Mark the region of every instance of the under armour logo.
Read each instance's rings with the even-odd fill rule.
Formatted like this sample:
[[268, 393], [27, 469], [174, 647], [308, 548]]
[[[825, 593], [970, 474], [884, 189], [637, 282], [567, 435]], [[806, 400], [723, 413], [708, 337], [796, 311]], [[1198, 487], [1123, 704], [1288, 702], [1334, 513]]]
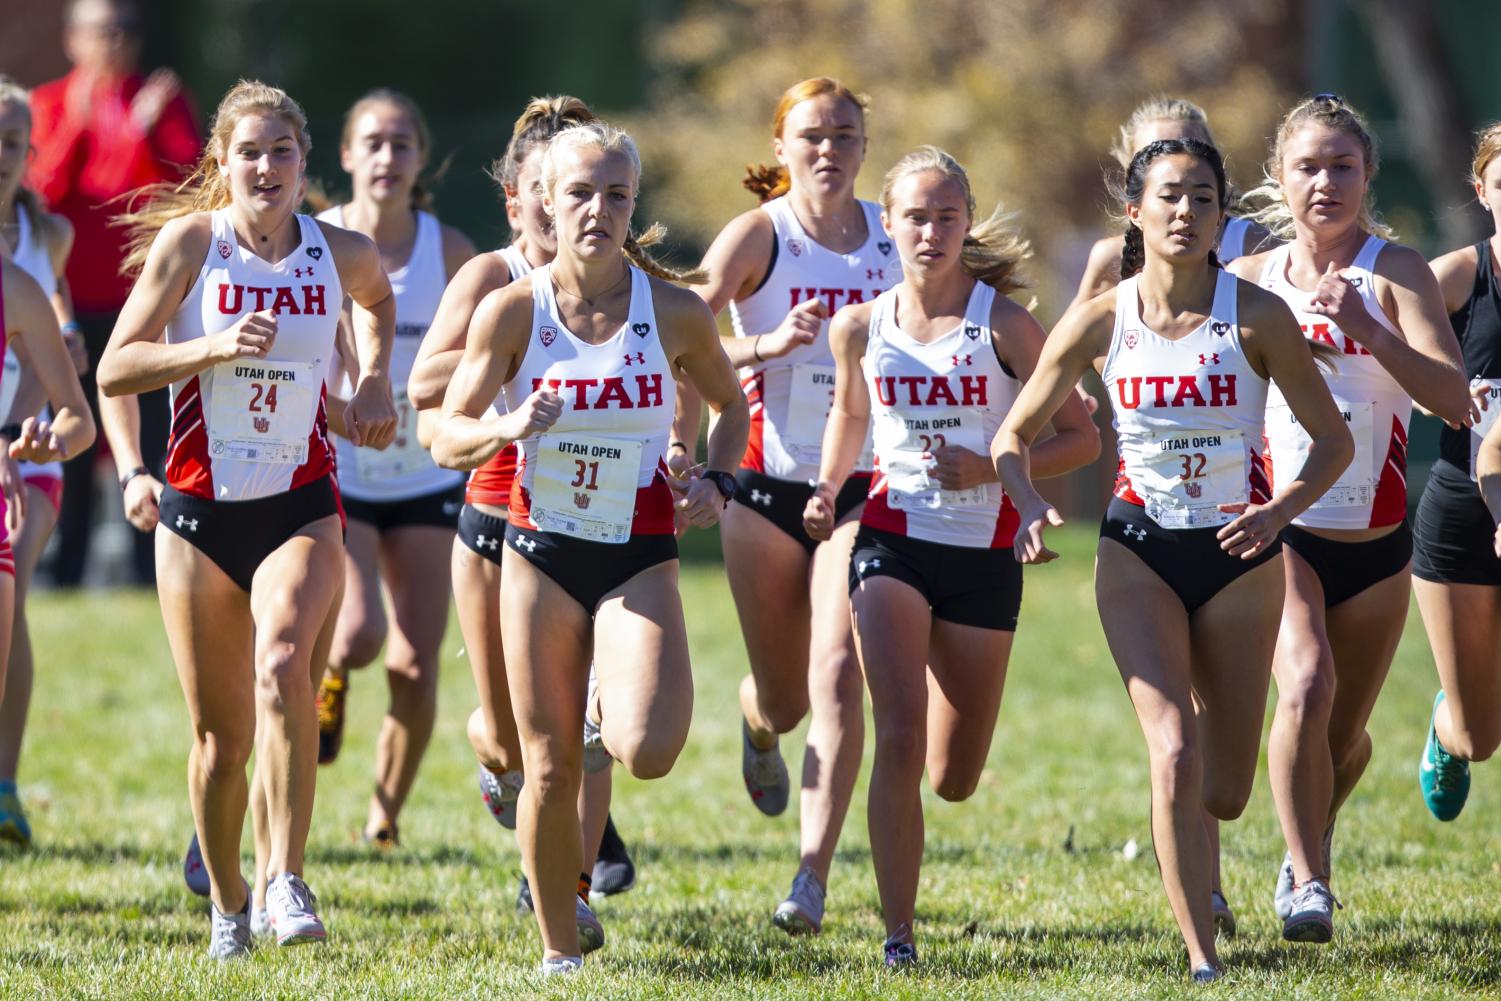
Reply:
[[763, 492], [757, 489], [753, 488], [750, 492], [750, 500], [754, 503], [764, 506], [770, 506], [774, 496], [767, 492]]
[[1198, 354], [1199, 364], [1202, 366], [1220, 363], [1220, 357], [1217, 352], [1210, 354]]
[[536, 540], [518, 536], [515, 541], [515, 545], [518, 550], [524, 548], [530, 553], [534, 553], [537, 545]]
[[968, 366], [972, 366], [972, 356], [968, 354], [962, 356], [956, 355], [951, 356], [953, 367]]
[[1147, 534], [1146, 529], [1135, 526], [1127, 525], [1124, 528], [1124, 534], [1128, 537], [1140, 541], [1145, 539]]
[[198, 521], [196, 518], [192, 519], [187, 518], [183, 515], [179, 515], [176, 520], [176, 527], [179, 529], [186, 529], [191, 532], [196, 532], [198, 527]]
[[881, 564], [879, 559], [872, 559], [868, 561], [862, 560], [857, 565], [857, 572], [861, 577], [865, 574], [867, 567], [874, 568], [879, 568]]
[[1229, 333], [1230, 327], [1230, 323], [1223, 321], [1213, 321], [1211, 324], [1212, 331], [1217, 335], [1223, 336]]
[[315, 260], [320, 260], [323, 253], [323, 251], [321, 247], [314, 246], [307, 249], [307, 253]]
[[483, 534], [476, 536], [476, 543], [477, 547], [494, 551], [497, 549], [500, 539], [493, 537], [487, 537]]
[[867, 280], [873, 280], [877, 279], [884, 280], [884, 268], [879, 268], [877, 269], [867, 269]]
[[624, 356], [625, 364], [628, 367], [634, 364], [644, 364], [644, 352], [637, 352], [633, 354], [629, 353]]
[[304, 277], [304, 273], [308, 277], [312, 277], [314, 274], [314, 270], [311, 265], [306, 268], [298, 267], [294, 268], [294, 275], [299, 278]]
[[647, 336], [650, 332], [650, 323], [636, 323], [632, 325], [632, 331], [637, 335], [643, 337]]

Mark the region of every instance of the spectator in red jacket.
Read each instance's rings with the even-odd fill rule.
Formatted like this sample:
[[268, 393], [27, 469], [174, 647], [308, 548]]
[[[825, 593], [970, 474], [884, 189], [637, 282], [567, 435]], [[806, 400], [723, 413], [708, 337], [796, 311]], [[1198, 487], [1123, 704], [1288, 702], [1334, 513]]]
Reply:
[[[133, 0], [73, 0], [66, 9], [63, 45], [73, 68], [66, 76], [35, 88], [32, 96], [34, 157], [27, 182], [53, 210], [71, 220], [77, 237], [66, 271], [91, 361], [83, 386], [92, 404], [96, 397], [93, 373], [130, 285], [119, 271], [126, 234], [110, 224], [125, 204], [116, 198], [146, 184], [179, 179], [196, 160], [202, 143], [193, 113], [177, 75], [163, 67], [144, 77], [139, 71], [142, 34], [141, 9]], [[94, 450], [67, 464], [53, 576], [58, 585], [77, 585], [83, 576], [93, 518]], [[165, 390], [141, 399], [142, 435], [147, 461], [158, 477], [167, 435]], [[152, 580], [151, 538], [138, 536], [134, 563], [137, 579], [144, 584]]]

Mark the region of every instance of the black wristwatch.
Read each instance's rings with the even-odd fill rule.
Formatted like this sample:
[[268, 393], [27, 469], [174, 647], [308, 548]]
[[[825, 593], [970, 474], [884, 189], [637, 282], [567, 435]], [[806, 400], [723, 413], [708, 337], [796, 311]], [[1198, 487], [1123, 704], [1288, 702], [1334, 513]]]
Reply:
[[144, 475], [150, 475], [150, 471], [147, 466], [142, 465], [133, 468], [120, 477], [119, 483], [122, 493], [130, 482], [137, 477]]
[[733, 474], [726, 472], [714, 470], [706, 470], [701, 474], [702, 479], [712, 482], [720, 492], [726, 504], [735, 498], [737, 488], [737, 482]]

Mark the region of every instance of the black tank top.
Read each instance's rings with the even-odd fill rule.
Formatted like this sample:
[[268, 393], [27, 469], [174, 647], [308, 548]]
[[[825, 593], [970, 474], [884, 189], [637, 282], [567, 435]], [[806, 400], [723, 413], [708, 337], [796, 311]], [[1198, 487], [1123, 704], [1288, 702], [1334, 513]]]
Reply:
[[[1459, 309], [1450, 315], [1451, 324], [1461, 347], [1466, 374], [1471, 379], [1501, 380], [1501, 290], [1496, 279], [1490, 243], [1489, 238], [1477, 244], [1478, 259], [1475, 279], [1471, 295]], [[1439, 458], [1469, 475], [1470, 471], [1470, 429], [1453, 429], [1445, 425], [1440, 431]]]

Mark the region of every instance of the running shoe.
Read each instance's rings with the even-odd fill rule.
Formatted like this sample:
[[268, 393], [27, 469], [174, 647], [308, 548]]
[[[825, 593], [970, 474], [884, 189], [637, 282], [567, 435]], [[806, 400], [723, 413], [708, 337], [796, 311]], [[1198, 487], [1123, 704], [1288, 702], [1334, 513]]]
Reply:
[[1213, 922], [1216, 934], [1225, 938], [1233, 938], [1236, 934], [1237, 928], [1235, 916], [1222, 892], [1215, 889], [1212, 893], [1212, 906]]
[[210, 895], [210, 882], [201, 851], [196, 831], [191, 839], [183, 860], [183, 873], [186, 886], [194, 894], [205, 897]]
[[337, 757], [341, 748], [345, 717], [345, 702], [348, 692], [349, 681], [347, 673], [330, 667], [324, 674], [317, 696], [317, 715], [319, 731], [318, 763], [331, 764]]
[[[1295, 880], [1291, 855], [1289, 851], [1284, 857], [1279, 873], [1274, 894], [1274, 906], [1277, 916], [1285, 921], [1292, 912]], [[1332, 821], [1323, 836], [1321, 847], [1322, 871], [1326, 877], [1332, 876], [1332, 840], [1334, 825]]]
[[373, 829], [362, 829], [361, 836], [364, 843], [381, 852], [391, 852], [400, 846], [398, 827], [394, 822], [387, 820], [381, 822]]
[[542, 977], [574, 975], [582, 972], [583, 960], [581, 956], [557, 956], [543, 959], [540, 966], [540, 973]]
[[613, 760], [604, 743], [600, 723], [590, 717], [590, 712], [597, 704], [598, 681], [595, 669], [591, 663], [586, 699], [586, 704], [583, 723], [584, 754], [583, 767], [586, 773], [596, 773], [609, 767]]
[[1295, 886], [1290, 915], [1285, 919], [1282, 936], [1288, 942], [1326, 943], [1331, 940], [1333, 928], [1332, 921], [1334, 909], [1339, 906], [1325, 879], [1316, 878]]
[[253, 948], [251, 904], [247, 894], [246, 904], [240, 912], [226, 915], [211, 903], [211, 936], [208, 952], [210, 959], [225, 961], [248, 956]]
[[633, 887], [635, 880], [635, 867], [623, 841], [619, 836], [611, 817], [607, 817], [607, 822], [592, 875], [592, 893], [604, 896], [609, 896], [625, 892]]
[[820, 933], [825, 907], [825, 889], [820, 883], [817, 876], [811, 868], [803, 868], [795, 876], [789, 895], [776, 908], [773, 915], [773, 923], [779, 928], [791, 935], [807, 934], [816, 935]]
[[516, 816], [517, 802], [524, 783], [523, 774], [520, 770], [512, 770], [497, 774], [481, 764], [478, 768], [479, 786], [484, 803], [492, 816], [504, 829], [515, 830], [517, 821]]
[[1224, 967], [1216, 963], [1205, 963], [1195, 968], [1191, 974], [1192, 981], [1197, 984], [1207, 984], [1216, 982], [1223, 978], [1225, 974]]
[[325, 927], [315, 912], [317, 902], [316, 897], [300, 877], [291, 873], [282, 873], [273, 878], [267, 887], [266, 902], [270, 924], [279, 945], [284, 946], [308, 942], [322, 942], [326, 937]]
[[20, 801], [15, 783], [11, 781], [0, 782], [0, 840], [22, 849], [29, 848], [31, 841], [31, 830]]
[[787, 769], [777, 745], [766, 751], [759, 749], [752, 743], [748, 723], [742, 721], [742, 773], [746, 789], [756, 807], [766, 816], [778, 816], [785, 811], [790, 795], [790, 782]]
[[253, 908], [250, 918], [250, 930], [252, 935], [257, 938], [269, 935], [271, 931], [269, 912], [264, 906], [259, 908]]
[[1435, 720], [1438, 707], [1446, 698], [1442, 689], [1435, 698], [1427, 739], [1420, 763], [1419, 780], [1424, 801], [1431, 813], [1440, 821], [1451, 821], [1459, 815], [1466, 802], [1470, 785], [1469, 761], [1454, 756], [1443, 747], [1436, 733]]
[[582, 897], [576, 897], [576, 921], [581, 952], [584, 956], [603, 947], [605, 943], [605, 935], [603, 927], [598, 918]]
[[914, 943], [891, 936], [883, 943], [883, 961], [886, 968], [896, 970], [902, 970], [912, 968], [917, 963], [917, 954]]

